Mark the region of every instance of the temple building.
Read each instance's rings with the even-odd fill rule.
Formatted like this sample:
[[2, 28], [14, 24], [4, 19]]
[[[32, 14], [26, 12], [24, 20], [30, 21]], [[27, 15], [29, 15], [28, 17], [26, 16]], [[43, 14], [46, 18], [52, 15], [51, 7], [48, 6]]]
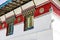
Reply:
[[[51, 10], [50, 9], [51, 9], [51, 2], [49, 0], [6, 0], [0, 5], [0, 29], [1, 30], [0, 33], [2, 34], [0, 36], [1, 37], [0, 40], [52, 40], [52, 30], [51, 30], [51, 26], [50, 26], [51, 25], [51, 14], [50, 13]], [[47, 35], [45, 36], [45, 35]], [[47, 37], [49, 37], [47, 38]], [[48, 38], [49, 38], [49, 39]]]

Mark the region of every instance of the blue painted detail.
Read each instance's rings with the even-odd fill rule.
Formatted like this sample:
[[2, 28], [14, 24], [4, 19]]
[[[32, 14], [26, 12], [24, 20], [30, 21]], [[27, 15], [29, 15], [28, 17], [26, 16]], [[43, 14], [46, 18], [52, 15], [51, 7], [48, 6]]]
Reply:
[[11, 0], [7, 0], [7, 1], [0, 5], [0, 9], [9, 3], [13, 1]]

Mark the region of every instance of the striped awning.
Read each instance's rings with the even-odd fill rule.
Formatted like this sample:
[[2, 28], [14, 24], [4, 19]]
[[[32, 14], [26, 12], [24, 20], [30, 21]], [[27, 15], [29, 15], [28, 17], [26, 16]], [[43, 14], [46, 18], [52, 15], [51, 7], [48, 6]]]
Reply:
[[17, 8], [25, 4], [30, 1], [32, 0], [8, 0], [1, 5], [0, 6], [0, 16], [1, 16]]

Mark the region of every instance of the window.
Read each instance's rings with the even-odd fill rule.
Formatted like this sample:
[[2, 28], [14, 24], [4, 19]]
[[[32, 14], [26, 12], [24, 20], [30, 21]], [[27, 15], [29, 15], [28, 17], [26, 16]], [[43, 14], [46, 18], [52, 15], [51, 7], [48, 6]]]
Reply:
[[2, 25], [2, 22], [0, 18], [0, 25]]
[[7, 30], [7, 34], [5, 35], [9, 36], [7, 35], [12, 35], [14, 30], [14, 24], [15, 16], [13, 16], [8, 18], [7, 17], [6, 21], [8, 25]]
[[33, 8], [31, 9], [25, 10], [23, 16], [24, 14], [24, 31], [29, 30], [33, 28], [34, 28], [33, 22], [34, 24], [33, 20], [34, 16], [34, 12], [35, 8]]
[[10, 35], [12, 35], [14, 30], [14, 25], [15, 24], [11, 23], [9, 25], [8, 23], [7, 32], [7, 36]]

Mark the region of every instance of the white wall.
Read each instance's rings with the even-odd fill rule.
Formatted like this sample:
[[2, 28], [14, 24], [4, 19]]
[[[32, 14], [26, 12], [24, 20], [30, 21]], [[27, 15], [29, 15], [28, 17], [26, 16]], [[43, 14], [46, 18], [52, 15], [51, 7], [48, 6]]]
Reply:
[[53, 35], [53, 40], [60, 40], [60, 16], [59, 18], [56, 14], [55, 16], [55, 12], [52, 12], [52, 18], [54, 21], [52, 23]]
[[[49, 30], [51, 27], [50, 27], [50, 23], [51, 23], [51, 14], [48, 13], [48, 14], [42, 15], [42, 16], [37, 17], [34, 19], [34, 29], [28, 31], [25, 31], [25, 32], [23, 31], [24, 30], [24, 23], [21, 23], [14, 26], [14, 34], [9, 36], [6, 36], [6, 29], [0, 31], [0, 40], [13, 40], [14, 39], [14, 40], [20, 39], [20, 37], [23, 38], [20, 36], [29, 35], [29, 34], [34, 35], [32, 33], [41, 32], [45, 30]], [[43, 38], [42, 40], [44, 40]], [[42, 34], [43, 35], [44, 33]], [[46, 34], [47, 35], [48, 33]], [[36, 36], [34, 37], [35, 38]], [[25, 40], [25, 39], [22, 39]], [[50, 38], [49, 36], [48, 36]], [[15, 39], [15, 38], [17, 38]], [[38, 34], [39, 34], [39, 33]], [[39, 35], [40, 36], [40, 35]], [[33, 37], [33, 36], [32, 37]], [[43, 37], [43, 36], [42, 37]], [[39, 37], [38, 37], [39, 38]]]

